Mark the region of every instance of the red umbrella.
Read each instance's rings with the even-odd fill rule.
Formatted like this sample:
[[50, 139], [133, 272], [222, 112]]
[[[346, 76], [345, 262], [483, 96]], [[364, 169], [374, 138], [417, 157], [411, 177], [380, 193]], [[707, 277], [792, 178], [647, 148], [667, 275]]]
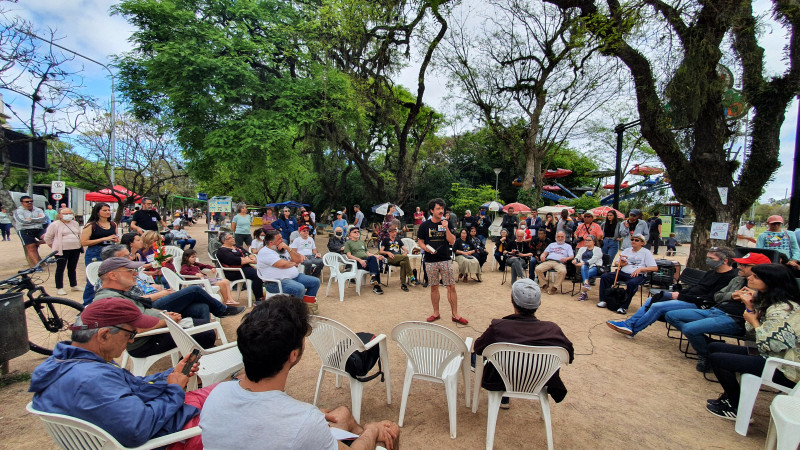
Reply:
[[596, 217], [604, 217], [611, 211], [615, 212], [618, 218], [624, 219], [625, 215], [619, 211], [611, 207], [607, 206], [601, 206], [588, 211]]
[[[112, 189], [106, 188], [95, 192], [91, 192], [85, 195], [85, 200], [93, 202], [106, 202], [117, 203], [117, 198], [112, 193]], [[116, 185], [113, 192], [118, 196], [123, 199], [130, 197], [135, 197], [135, 203], [141, 203], [141, 196], [130, 191], [126, 188], [120, 185]]]
[[517, 202], [513, 202], [506, 205], [503, 209], [504, 212], [508, 212], [508, 208], [513, 208], [516, 214], [517, 213], [527, 213], [531, 212], [531, 209], [527, 206], [523, 204]]

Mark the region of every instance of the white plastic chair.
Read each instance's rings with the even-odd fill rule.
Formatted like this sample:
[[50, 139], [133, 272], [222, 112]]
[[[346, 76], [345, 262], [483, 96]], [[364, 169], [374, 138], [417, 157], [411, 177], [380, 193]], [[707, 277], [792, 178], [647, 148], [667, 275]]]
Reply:
[[[264, 292], [265, 290], [265, 299], [275, 295], [283, 294], [282, 287], [281, 283], [279, 279], [269, 278], [263, 277], [260, 269], [257, 267], [257, 272], [265, 287]], [[278, 293], [271, 293], [266, 289], [266, 285], [269, 283], [273, 283], [277, 284], [278, 288]], [[252, 307], [252, 301], [249, 299], [253, 297], [250, 295], [248, 302], [248, 307]]]
[[171, 245], [168, 245], [163, 247], [166, 254], [173, 257], [173, 265], [176, 267], [180, 267], [184, 251], [180, 247]]
[[415, 248], [419, 248], [416, 240], [409, 238], [402, 238], [401, 240], [408, 253], [409, 262], [412, 263], [416, 260], [418, 261], [418, 265], [422, 265], [422, 253], [412, 254], [412, 253]]
[[312, 315], [311, 318], [312, 332], [309, 339], [321, 359], [322, 363], [317, 382], [313, 404], [316, 405], [319, 397], [322, 382], [325, 372], [333, 373], [336, 377], [336, 388], [340, 387], [340, 377], [345, 377], [350, 380], [351, 399], [352, 405], [351, 410], [356, 422], [360, 422], [360, 417], [363, 387], [364, 383], [350, 376], [345, 369], [346, 363], [351, 354], [357, 351], [365, 351], [379, 344], [381, 366], [384, 373], [387, 398], [387, 404], [391, 404], [391, 392], [388, 353], [385, 334], [376, 335], [370, 342], [364, 344], [356, 334], [341, 323], [328, 318]]
[[248, 305], [252, 305], [253, 301], [252, 286], [252, 280], [245, 278], [244, 273], [240, 268], [230, 268], [222, 266], [222, 265], [216, 257], [209, 252], [210, 261], [218, 268], [218, 273], [221, 278], [225, 277], [226, 272], [234, 273], [238, 274], [240, 278], [233, 280], [229, 279], [232, 292], [238, 287], [237, 302], [241, 295], [241, 291], [243, 287], [246, 289], [248, 297]]
[[103, 261], [95, 261], [86, 266], [85, 270], [86, 272], [87, 281], [94, 286], [96, 285], [99, 278], [98, 272], [99, 268]]
[[[188, 355], [195, 349], [200, 350], [199, 369], [197, 375], [203, 382], [203, 386], [209, 386], [230, 377], [235, 372], [243, 368], [242, 356], [238, 349], [236, 341], [228, 343], [209, 349], [203, 349], [180, 325], [175, 322], [166, 314], [162, 312], [162, 316], [166, 322], [170, 334], [176, 345], [179, 352], [184, 356]], [[197, 385], [197, 380], [193, 377], [187, 390], [195, 389]]]
[[223, 299], [219, 293], [221, 289], [217, 286], [212, 286], [209, 280], [204, 278], [199, 279], [187, 280], [183, 279], [180, 275], [168, 268], [164, 267], [162, 269], [162, 274], [170, 287], [176, 291], [188, 286], [199, 285], [211, 296], [220, 301]]
[[765, 450], [796, 450], [800, 444], [800, 396], [794, 395], [789, 396], [779, 395], [772, 402], [770, 408], [771, 415], [770, 419], [770, 423], [765, 446]]
[[492, 363], [502, 379], [506, 389], [505, 391], [488, 391], [488, 410], [486, 442], [486, 449], [492, 449], [498, 413], [502, 397], [512, 397], [539, 401], [546, 430], [548, 449], [553, 450], [553, 442], [549, 400], [545, 384], [561, 366], [569, 361], [569, 352], [562, 347], [533, 346], [505, 343], [495, 343], [486, 347], [476, 362], [475, 382], [472, 409], [473, 413], [477, 412], [484, 366], [488, 362]]
[[746, 437], [752, 412], [757, 396], [762, 385], [768, 386], [778, 390], [784, 393], [796, 392], [798, 385], [792, 389], [776, 383], [772, 381], [775, 371], [781, 365], [790, 365], [800, 368], [800, 363], [778, 358], [770, 357], [766, 362], [762, 374], [758, 376], [750, 374], [742, 374], [740, 381], [740, 396], [735, 427], [735, 431], [741, 435]]
[[470, 350], [473, 338], [464, 340], [453, 331], [443, 326], [424, 322], [409, 321], [398, 324], [392, 331], [391, 335], [406, 355], [407, 363], [398, 424], [402, 427], [411, 383], [414, 378], [444, 384], [448, 407], [450, 426], [450, 437], [455, 440], [457, 432], [457, 392], [459, 371], [463, 373], [465, 388], [466, 407], [470, 407]]
[[[339, 295], [340, 301], [343, 301], [345, 288], [347, 280], [355, 280], [358, 276], [358, 270], [356, 267], [356, 262], [352, 261], [337, 253], [329, 252], [323, 255], [323, 264], [330, 270], [330, 274], [325, 296], [328, 297], [330, 288], [332, 282], [336, 280], [339, 290]], [[360, 296], [360, 284], [357, 280], [356, 285], [356, 292]], [[351, 269], [346, 271], [341, 270], [342, 265], [346, 265]]]
[[32, 401], [26, 405], [27, 412], [38, 416], [44, 423], [47, 430], [51, 437], [62, 449], [69, 450], [85, 449], [90, 450], [133, 449], [138, 450], [153, 449], [163, 447], [173, 443], [183, 441], [192, 437], [201, 435], [201, 428], [198, 426], [167, 435], [152, 439], [140, 446], [132, 448], [122, 446], [116, 439], [103, 429], [87, 421], [66, 415], [39, 411], [33, 408]]

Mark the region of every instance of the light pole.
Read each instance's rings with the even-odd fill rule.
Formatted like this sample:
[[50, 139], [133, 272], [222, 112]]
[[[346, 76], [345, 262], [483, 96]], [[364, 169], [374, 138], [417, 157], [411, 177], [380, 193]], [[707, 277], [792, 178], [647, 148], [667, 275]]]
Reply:
[[495, 201], [497, 201], [498, 195], [498, 191], [499, 173], [503, 170], [500, 168], [495, 168], [493, 169], [496, 175], [496, 192]]
[[110, 176], [112, 190], [115, 183], [114, 163], [115, 161], [115, 126], [116, 122], [115, 107], [115, 94], [114, 75], [108, 66], [82, 54], [49, 40], [45, 39], [25, 30], [19, 29], [17, 30], [29, 36], [40, 40], [99, 65], [109, 72], [111, 79], [111, 119], [110, 142], [110, 157], [109, 157], [111, 169]]

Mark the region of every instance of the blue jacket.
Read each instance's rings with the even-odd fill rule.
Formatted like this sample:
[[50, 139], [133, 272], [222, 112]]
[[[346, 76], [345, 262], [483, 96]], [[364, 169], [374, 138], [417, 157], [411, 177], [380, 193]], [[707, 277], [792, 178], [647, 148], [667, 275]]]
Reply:
[[139, 446], [152, 438], [180, 431], [191, 418], [199, 414], [200, 410], [184, 403], [185, 393], [178, 385], [165, 383], [166, 377], [171, 373], [172, 369], [145, 377], [137, 377], [113, 363], [108, 363], [94, 353], [71, 345], [67, 340], [57, 344], [51, 356], [33, 371], [29, 392], [34, 392], [33, 403], [34, 408], [41, 411], [68, 415], [85, 420], [102, 428], [127, 447]]
[[284, 241], [288, 244], [290, 243], [290, 236], [293, 231], [298, 231], [299, 228], [297, 220], [293, 217], [288, 218], [290, 219], [283, 219], [283, 218], [276, 220], [272, 223], [272, 227], [277, 230], [279, 230]]

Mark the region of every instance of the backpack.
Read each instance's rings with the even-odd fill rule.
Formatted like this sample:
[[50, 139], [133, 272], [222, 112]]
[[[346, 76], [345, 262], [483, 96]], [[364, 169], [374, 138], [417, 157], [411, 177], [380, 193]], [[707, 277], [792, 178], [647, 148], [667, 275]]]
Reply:
[[[351, 376], [361, 382], [367, 382], [379, 376], [381, 377], [381, 382], [384, 382], [384, 375], [380, 360], [380, 349], [377, 345], [365, 351], [357, 351], [350, 355], [345, 365], [345, 371]], [[369, 342], [376, 336], [372, 333], [358, 332], [357, 335], [361, 340], [365, 344]], [[371, 375], [367, 376], [368, 372], [378, 363], [378, 371]]]

